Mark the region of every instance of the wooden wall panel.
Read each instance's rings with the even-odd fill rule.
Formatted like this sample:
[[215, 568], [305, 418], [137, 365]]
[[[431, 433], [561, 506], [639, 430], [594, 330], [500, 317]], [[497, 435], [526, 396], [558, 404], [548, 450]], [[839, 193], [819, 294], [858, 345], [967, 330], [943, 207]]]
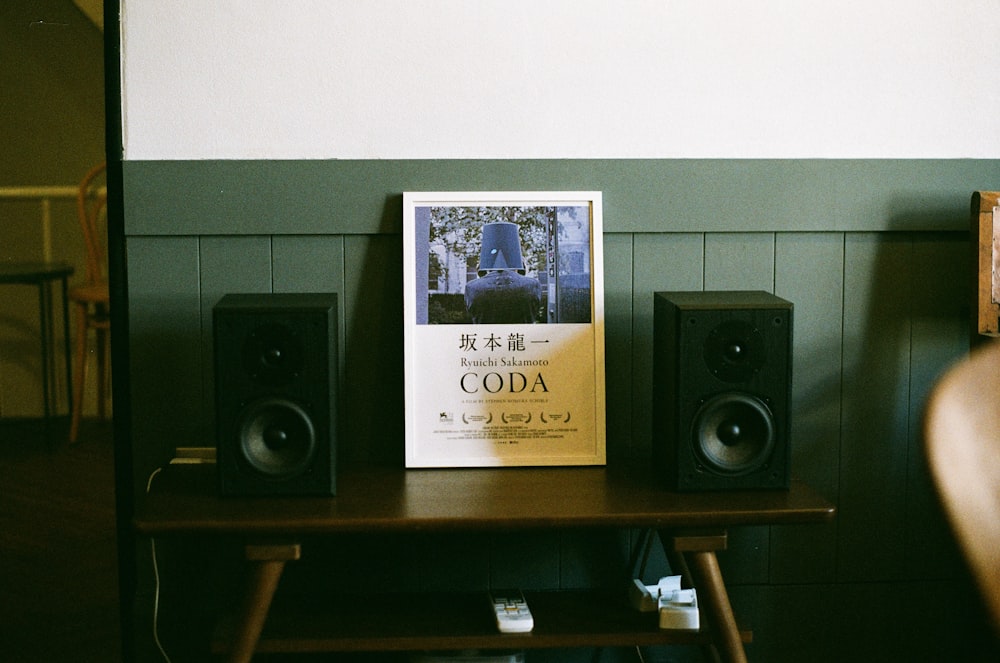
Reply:
[[[840, 443], [843, 303], [844, 235], [840, 233], [783, 233], [776, 236], [775, 261], [775, 292], [794, 304], [791, 449], [793, 476], [806, 480], [824, 496], [835, 501], [838, 495]], [[770, 578], [772, 582], [831, 582], [835, 573], [837, 522], [816, 525], [771, 528], [771, 559]]]
[[905, 557], [906, 574], [908, 578], [936, 577], [953, 578], [961, 574], [962, 564], [930, 479], [923, 447], [922, 423], [923, 407], [931, 387], [945, 369], [970, 350], [970, 302], [968, 280], [969, 241], [963, 234], [932, 234], [913, 238], [913, 307], [911, 313], [911, 336], [908, 450]]
[[127, 245], [129, 272], [129, 344], [130, 362], [129, 387], [132, 393], [131, 429], [134, 441], [134, 467], [137, 491], [145, 490], [147, 476], [157, 467], [169, 461], [176, 446], [200, 442], [205, 420], [202, 378], [204, 361], [201, 334], [200, 303], [199, 245], [197, 237], [150, 237], [129, 239]]
[[762, 290], [774, 292], [774, 235], [770, 233], [714, 233], [705, 235], [705, 247], [704, 286], [705, 290]]
[[597, 587], [620, 589], [624, 579], [628, 578], [631, 570], [627, 568], [631, 552], [628, 531], [611, 531], [603, 530], [577, 530], [560, 532], [560, 572], [559, 587], [567, 589], [583, 589]]
[[494, 587], [514, 587], [552, 590], [560, 588], [561, 560], [564, 554], [561, 544], [561, 535], [558, 529], [519, 531], [516, 536], [506, 533], [493, 534], [491, 538], [489, 583]]
[[[429, 535], [421, 537], [420, 545], [413, 551], [414, 555], [409, 563], [419, 569], [421, 590], [429, 592], [442, 591], [484, 591], [488, 589], [494, 534], [483, 532], [455, 532], [453, 533]], [[454, 560], [461, 560], [458, 564]]]
[[632, 344], [633, 304], [632, 299], [633, 249], [632, 234], [604, 234], [604, 251], [605, 368], [606, 394], [606, 427], [607, 451], [609, 462], [629, 456], [633, 443], [633, 365]]
[[264, 235], [242, 236], [205, 236], [200, 239], [200, 273], [203, 311], [209, 312], [222, 296], [229, 293], [266, 293], [272, 291], [272, 266], [271, 237]]
[[345, 370], [345, 411], [342, 420], [345, 459], [402, 463], [404, 458], [403, 395], [403, 356], [402, 237], [397, 234], [345, 237], [345, 267], [344, 282], [346, 325]]
[[[990, 661], [989, 633], [978, 625], [967, 623], [975, 610], [969, 606], [975, 602], [967, 586], [939, 581], [918, 582], [787, 585], [737, 587], [731, 593], [735, 610], [754, 625], [754, 640], [747, 646], [748, 660], [770, 663], [826, 663], [896, 661]], [[935, 597], [937, 610], [929, 610], [927, 597]]]
[[845, 244], [843, 405], [838, 530], [838, 579], [843, 580], [900, 579], [905, 567], [905, 518], [909, 421], [910, 351], [910, 296], [914, 265], [910, 240], [902, 234], [849, 234]]
[[[374, 234], [402, 232], [402, 191], [603, 190], [606, 232], [716, 232], [962, 230], [968, 228], [969, 193], [1000, 180], [1000, 160], [962, 159], [660, 159], [386, 160], [258, 160], [128, 161], [123, 166], [126, 234]], [[902, 203], [915, 213], [899, 214]]]
[[651, 452], [652, 408], [652, 363], [654, 343], [653, 328], [653, 293], [659, 291], [701, 290], [703, 283], [704, 249], [704, 235], [697, 233], [676, 234], [638, 234], [634, 236], [632, 349], [633, 353], [633, 437], [632, 452], [634, 457], [648, 458]]
[[[847, 661], [875, 661], [869, 658], [847, 659], [841, 657], [837, 642], [846, 635], [839, 625], [844, 616], [838, 615], [832, 597], [836, 589], [834, 585], [757, 585], [736, 587], [729, 593], [736, 614], [749, 622], [754, 630], [753, 642], [745, 646], [750, 661], [772, 663], [843, 663]], [[761, 628], [761, 624], [768, 624], [767, 628]]]
[[840, 233], [784, 233], [777, 236], [775, 292], [794, 304], [793, 373], [793, 473], [808, 481], [831, 500], [837, 496], [842, 354], [844, 259], [844, 235]]
[[420, 534], [406, 533], [380, 533], [325, 536], [307, 540], [308, 553], [294, 564], [289, 564], [281, 580], [282, 594], [302, 595], [312, 602], [325, 595], [369, 595], [373, 587], [392, 587], [401, 594], [412, 594], [420, 590], [424, 568], [418, 565], [425, 560], [422, 552], [426, 537]]
[[[273, 287], [275, 292], [329, 292], [344, 293], [345, 273], [344, 237], [340, 235], [317, 235], [315, 236], [274, 236], [272, 240], [273, 264]], [[343, 312], [343, 301], [339, 301], [341, 312]]]

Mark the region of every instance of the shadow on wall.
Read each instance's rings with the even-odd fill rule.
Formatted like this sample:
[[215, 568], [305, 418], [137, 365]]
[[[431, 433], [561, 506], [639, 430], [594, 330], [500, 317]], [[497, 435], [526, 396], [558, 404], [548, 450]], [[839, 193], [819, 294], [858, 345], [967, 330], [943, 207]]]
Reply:
[[[378, 235], [345, 235], [345, 259], [361, 266], [360, 271], [352, 272], [349, 263], [344, 288], [354, 292], [344, 301], [356, 303], [356, 310], [346, 312], [347, 350], [345, 361], [345, 390], [341, 421], [342, 451], [344, 460], [387, 462], [402, 465], [404, 460], [403, 344], [402, 237], [399, 233], [402, 195], [387, 197]], [[380, 385], [375, 393], [360, 392], [351, 385]], [[397, 260], [385, 260], [384, 256], [398, 256]]]
[[[963, 567], [929, 479], [922, 450], [921, 423], [925, 399], [936, 378], [952, 362], [969, 349], [969, 248], [966, 234], [889, 232], [849, 234], [845, 243], [842, 404], [838, 496], [835, 609], [857, 611], [855, 619], [844, 613], [832, 616], [836, 622], [855, 626], [856, 632], [831, 643], [843, 660], [899, 655], [901, 646], [916, 658], [937, 650], [942, 658], [966, 658], [958, 651], [966, 646], [970, 661], [989, 636], [979, 630], [981, 620]], [[912, 601], [913, 592], [930, 591], [943, 586], [955, 587], [953, 596], [944, 628]], [[904, 213], [893, 219], [892, 228], [911, 227], [915, 216]], [[967, 634], [941, 643], [940, 633]], [[936, 213], [918, 210], [917, 216]]]

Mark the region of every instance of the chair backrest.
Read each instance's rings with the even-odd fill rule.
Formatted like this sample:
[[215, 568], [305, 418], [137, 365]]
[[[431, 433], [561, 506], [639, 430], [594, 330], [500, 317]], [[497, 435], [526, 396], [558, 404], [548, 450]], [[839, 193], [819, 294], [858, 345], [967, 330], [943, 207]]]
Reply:
[[929, 469], [947, 516], [989, 611], [996, 633], [1000, 636], [1000, 342], [989, 342], [947, 371], [933, 388], [925, 413], [924, 432]]
[[80, 182], [77, 195], [77, 212], [86, 250], [86, 277], [88, 283], [94, 284], [106, 281], [107, 263], [106, 213], [107, 197], [104, 179], [106, 164], [102, 163], [93, 167]]

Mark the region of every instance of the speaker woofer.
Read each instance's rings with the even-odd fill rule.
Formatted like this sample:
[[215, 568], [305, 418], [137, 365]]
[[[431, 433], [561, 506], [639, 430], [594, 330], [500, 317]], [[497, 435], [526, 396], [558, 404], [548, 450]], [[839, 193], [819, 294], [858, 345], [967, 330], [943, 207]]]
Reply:
[[239, 448], [244, 461], [262, 476], [269, 479], [283, 480], [302, 474], [310, 465], [316, 451], [316, 435], [312, 420], [305, 410], [293, 402], [279, 398], [267, 398], [250, 403], [238, 419]]
[[775, 444], [776, 437], [774, 419], [771, 412], [764, 402], [750, 394], [734, 392], [716, 395], [705, 402], [696, 413], [692, 431], [695, 452], [706, 471], [734, 476], [744, 475], [756, 471], [765, 465], [770, 457]]

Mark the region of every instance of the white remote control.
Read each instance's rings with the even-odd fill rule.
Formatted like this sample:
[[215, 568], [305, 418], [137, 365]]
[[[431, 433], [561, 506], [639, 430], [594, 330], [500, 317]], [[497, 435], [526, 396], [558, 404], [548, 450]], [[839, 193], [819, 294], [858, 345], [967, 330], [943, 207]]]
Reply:
[[490, 595], [491, 603], [494, 613], [496, 624], [501, 633], [527, 633], [533, 631], [533, 618], [522, 593], [518, 590], [493, 590]]

